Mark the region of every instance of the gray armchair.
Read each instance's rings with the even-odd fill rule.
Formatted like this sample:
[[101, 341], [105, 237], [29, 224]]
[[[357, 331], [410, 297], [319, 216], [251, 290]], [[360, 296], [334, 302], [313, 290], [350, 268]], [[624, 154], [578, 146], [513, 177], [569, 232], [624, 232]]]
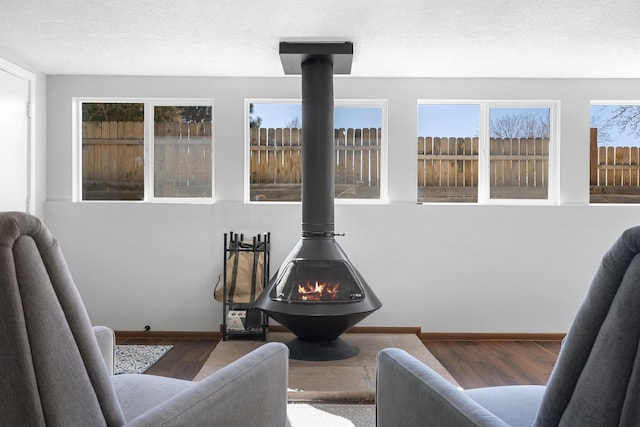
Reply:
[[285, 426], [286, 420], [288, 350], [283, 344], [268, 343], [200, 382], [193, 382], [149, 375], [111, 375], [113, 368], [113, 333], [107, 328], [93, 328], [74, 284], [55, 238], [37, 218], [25, 213], [0, 213], [0, 373], [0, 426], [167, 426]]
[[640, 226], [624, 232], [605, 255], [588, 292], [571, 326], [549, 380], [547, 386], [520, 386], [490, 387], [461, 391], [443, 379], [436, 373], [403, 351], [396, 349], [385, 349], [378, 354], [376, 407], [378, 427], [397, 426], [580, 426], [640, 426], [640, 255]]

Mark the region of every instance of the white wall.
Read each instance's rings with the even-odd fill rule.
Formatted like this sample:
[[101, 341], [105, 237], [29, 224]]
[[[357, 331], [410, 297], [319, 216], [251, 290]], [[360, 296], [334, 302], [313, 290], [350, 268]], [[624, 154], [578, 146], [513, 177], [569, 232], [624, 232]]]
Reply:
[[[389, 203], [385, 205], [336, 205], [336, 231], [347, 233], [339, 241], [383, 303], [383, 307], [360, 324], [374, 326], [418, 326], [429, 332], [565, 332], [604, 252], [625, 228], [640, 223], [640, 206], [588, 206], [589, 106], [590, 99], [640, 99], [638, 80], [470, 79], [368, 79], [336, 76], [334, 93], [337, 99], [388, 99], [389, 171]], [[272, 274], [299, 238], [301, 213], [299, 204], [243, 205], [244, 98], [300, 98], [300, 77], [264, 78], [172, 78], [52, 76], [48, 78], [48, 135], [46, 223], [58, 237], [93, 322], [122, 330], [138, 330], [149, 324], [153, 330], [196, 331], [217, 330], [221, 320], [221, 305], [210, 297], [218, 275], [222, 270], [223, 232], [231, 230], [248, 233], [272, 232]], [[436, 99], [520, 99], [559, 100], [561, 104], [561, 205], [553, 206], [416, 205], [416, 99]], [[211, 205], [169, 205], [120, 202], [71, 203], [72, 147], [71, 99], [75, 96], [170, 97], [214, 97], [216, 203]]]

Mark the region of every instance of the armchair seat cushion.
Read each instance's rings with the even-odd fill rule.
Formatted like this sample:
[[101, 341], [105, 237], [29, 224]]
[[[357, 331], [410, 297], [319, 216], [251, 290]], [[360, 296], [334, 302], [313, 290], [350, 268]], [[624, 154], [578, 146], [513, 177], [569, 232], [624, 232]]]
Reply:
[[529, 427], [533, 425], [545, 391], [545, 387], [538, 385], [516, 385], [510, 386], [487, 387], [465, 390], [465, 394], [477, 403], [499, 418], [511, 427]]

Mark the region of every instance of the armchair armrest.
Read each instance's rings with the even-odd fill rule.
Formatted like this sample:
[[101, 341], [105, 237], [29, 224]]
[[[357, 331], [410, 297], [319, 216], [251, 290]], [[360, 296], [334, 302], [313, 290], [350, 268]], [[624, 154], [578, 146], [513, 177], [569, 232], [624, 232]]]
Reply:
[[[238, 425], [274, 427], [283, 427], [286, 423], [287, 388], [288, 380], [288, 360], [289, 350], [284, 344], [272, 342], [263, 345], [211, 375], [198, 382], [194, 382], [183, 391], [157, 406], [144, 412], [127, 423], [127, 427], [154, 426], [176, 427], [190, 425], [225, 426]], [[127, 405], [139, 405], [139, 403], [127, 401]]]
[[481, 406], [430, 368], [401, 349], [384, 349], [377, 355], [376, 388], [376, 415], [378, 427], [399, 426], [422, 426], [427, 425], [459, 427], [474, 426], [507, 427], [506, 423]]
[[113, 330], [104, 326], [94, 326], [93, 329], [94, 334], [98, 343], [99, 348], [104, 360], [110, 375], [113, 375], [115, 370], [115, 334]]

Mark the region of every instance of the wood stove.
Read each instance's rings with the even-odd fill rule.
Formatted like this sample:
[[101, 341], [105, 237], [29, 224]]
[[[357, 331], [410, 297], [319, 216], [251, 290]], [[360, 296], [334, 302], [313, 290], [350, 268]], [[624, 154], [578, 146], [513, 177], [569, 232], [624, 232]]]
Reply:
[[302, 74], [302, 237], [256, 302], [256, 306], [295, 334], [297, 338], [288, 344], [292, 358], [307, 360], [332, 360], [353, 357], [359, 350], [341, 338], [342, 333], [382, 306], [380, 302], [335, 239], [334, 217], [335, 179], [333, 74], [350, 74], [353, 43], [280, 43], [280, 54], [285, 74]]

